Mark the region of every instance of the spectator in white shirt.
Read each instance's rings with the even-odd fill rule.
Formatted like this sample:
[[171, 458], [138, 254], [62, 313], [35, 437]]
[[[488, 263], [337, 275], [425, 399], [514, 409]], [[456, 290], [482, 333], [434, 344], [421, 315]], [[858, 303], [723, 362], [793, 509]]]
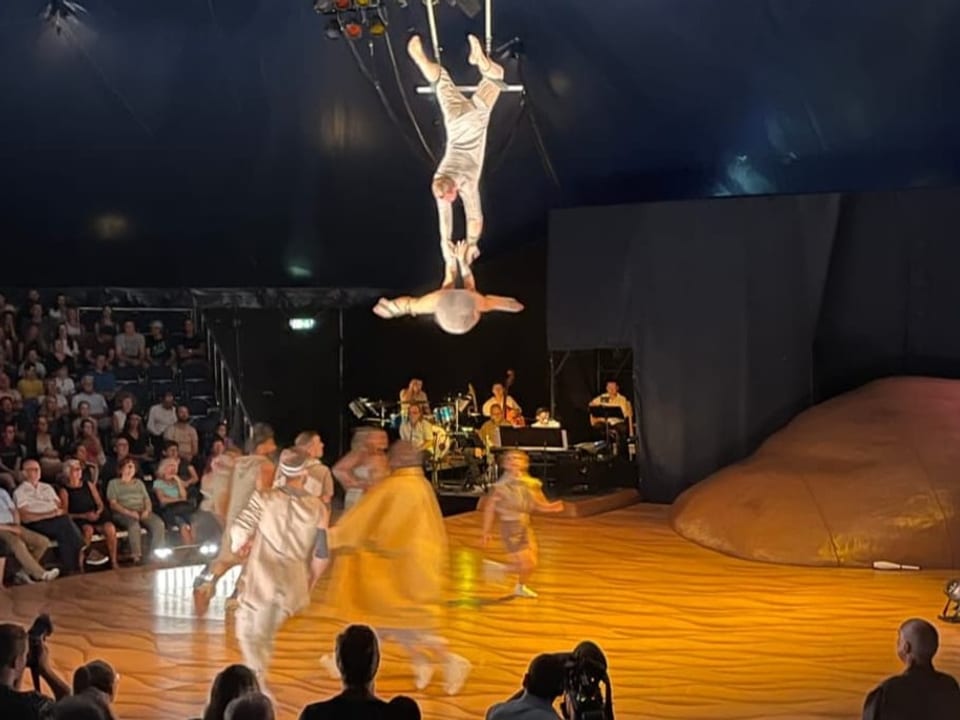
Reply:
[[175, 405], [175, 399], [172, 391], [166, 391], [163, 396], [161, 403], [156, 404], [151, 407], [148, 413], [147, 424], [147, 429], [149, 434], [158, 438], [162, 438], [165, 434], [166, 430], [177, 422], [177, 415]]
[[75, 383], [69, 376], [69, 369], [66, 365], [62, 365], [55, 371], [55, 377], [57, 389], [60, 394], [67, 398], [72, 397], [76, 391]]
[[48, 378], [44, 380], [44, 395], [39, 398], [38, 402], [41, 407], [45, 406], [46, 398], [50, 397], [54, 399], [59, 409], [64, 410], [70, 407], [65, 396], [58, 392], [55, 378]]
[[58, 570], [45, 570], [39, 562], [50, 546], [50, 540], [41, 534], [22, 527], [15, 504], [6, 490], [0, 488], [0, 538], [17, 560], [21, 567], [17, 574], [17, 578], [26, 584], [35, 581], [47, 581], [55, 579], [59, 574]]
[[40, 481], [41, 475], [41, 466], [36, 460], [28, 459], [23, 463], [22, 468], [25, 481], [18, 486], [14, 493], [13, 497], [24, 527], [39, 533], [57, 542], [61, 562], [67, 572], [76, 572], [80, 567], [80, 560], [83, 547], [83, 538], [77, 526], [68, 517], [59, 497], [53, 487]]

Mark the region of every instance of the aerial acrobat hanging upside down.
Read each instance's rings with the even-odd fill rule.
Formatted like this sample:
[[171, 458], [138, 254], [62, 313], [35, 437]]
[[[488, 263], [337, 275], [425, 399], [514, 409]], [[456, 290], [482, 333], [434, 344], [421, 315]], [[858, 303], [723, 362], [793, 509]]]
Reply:
[[[487, 56], [477, 36], [469, 35], [470, 53], [468, 61], [480, 71], [482, 78], [472, 98], [463, 95], [444, 68], [427, 57], [420, 37], [415, 35], [408, 42], [408, 52], [427, 81], [434, 85], [446, 132], [446, 149], [432, 180], [431, 190], [437, 203], [441, 249], [445, 270], [441, 288], [420, 297], [381, 298], [373, 311], [379, 316], [388, 319], [406, 315], [433, 315], [438, 325], [449, 334], [463, 334], [472, 330], [484, 312], [520, 312], [524, 306], [513, 298], [484, 295], [478, 292], [471, 268], [473, 262], [480, 255], [479, 240], [484, 225], [478, 184], [482, 174], [490, 114], [500, 94], [504, 70]], [[453, 203], [459, 197], [463, 205], [467, 238], [456, 243], [452, 240], [453, 226]], [[456, 287], [458, 275], [462, 281], [463, 288]]]

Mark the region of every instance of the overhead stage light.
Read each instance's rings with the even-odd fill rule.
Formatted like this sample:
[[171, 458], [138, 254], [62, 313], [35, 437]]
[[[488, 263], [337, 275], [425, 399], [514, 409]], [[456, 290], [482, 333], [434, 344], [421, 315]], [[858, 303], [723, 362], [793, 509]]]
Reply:
[[386, 31], [386, 26], [382, 19], [378, 16], [375, 16], [368, 19], [368, 30], [370, 35], [378, 37], [384, 35]]
[[363, 34], [363, 26], [357, 22], [352, 21], [344, 24], [343, 27], [343, 33], [349, 40], [357, 40], [361, 38]]
[[293, 317], [288, 320], [288, 324], [291, 330], [301, 332], [313, 330], [316, 326], [316, 319], [313, 317]]
[[351, 4], [351, 0], [334, 0], [334, 5], [337, 11], [345, 11], [349, 9]]

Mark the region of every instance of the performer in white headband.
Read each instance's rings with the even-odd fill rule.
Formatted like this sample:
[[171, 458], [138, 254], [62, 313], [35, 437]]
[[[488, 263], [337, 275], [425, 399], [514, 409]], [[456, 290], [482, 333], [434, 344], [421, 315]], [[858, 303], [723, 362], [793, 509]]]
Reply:
[[236, 613], [236, 634], [245, 662], [263, 682], [272, 653], [275, 636], [286, 619], [309, 605], [311, 589], [326, 567], [327, 561], [314, 555], [317, 530], [326, 528], [326, 512], [322, 499], [306, 490], [309, 457], [302, 450], [290, 447], [281, 453], [278, 478], [272, 490], [253, 494], [248, 505], [237, 517], [229, 528], [231, 550], [238, 554], [248, 553], [243, 584]]
[[484, 225], [479, 188], [483, 166], [491, 112], [499, 97], [504, 75], [503, 68], [486, 55], [478, 38], [468, 34], [470, 50], [468, 62], [478, 69], [482, 77], [475, 93], [469, 98], [460, 93], [446, 69], [427, 57], [420, 37], [415, 35], [408, 41], [408, 53], [428, 82], [434, 85], [446, 132], [445, 152], [435, 172], [431, 187], [438, 209], [441, 251], [445, 262], [445, 275], [443, 287], [453, 287], [457, 271], [457, 264], [452, 236], [453, 228], [453, 202], [459, 197], [462, 201], [466, 223], [466, 246], [464, 253], [468, 267], [480, 255], [479, 240]]

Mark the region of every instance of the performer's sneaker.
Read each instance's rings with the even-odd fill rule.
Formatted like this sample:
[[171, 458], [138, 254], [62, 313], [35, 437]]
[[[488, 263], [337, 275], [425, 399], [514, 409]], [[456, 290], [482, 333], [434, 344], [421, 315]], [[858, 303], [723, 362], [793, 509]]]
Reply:
[[331, 679], [341, 679], [341, 674], [335, 658], [329, 654], [325, 654], [320, 659], [320, 664], [328, 673]]
[[422, 691], [428, 687], [432, 679], [435, 668], [431, 663], [414, 663], [413, 670], [415, 682], [415, 686], [418, 691]]
[[522, 584], [518, 583], [514, 590], [514, 594], [516, 597], [533, 599], [538, 597], [538, 594], [527, 586]]
[[456, 695], [463, 687], [472, 667], [470, 662], [466, 658], [451, 653], [445, 667], [445, 679], [444, 688], [448, 695]]
[[485, 582], [503, 582], [506, 578], [506, 567], [504, 564], [485, 559], [482, 564]]

